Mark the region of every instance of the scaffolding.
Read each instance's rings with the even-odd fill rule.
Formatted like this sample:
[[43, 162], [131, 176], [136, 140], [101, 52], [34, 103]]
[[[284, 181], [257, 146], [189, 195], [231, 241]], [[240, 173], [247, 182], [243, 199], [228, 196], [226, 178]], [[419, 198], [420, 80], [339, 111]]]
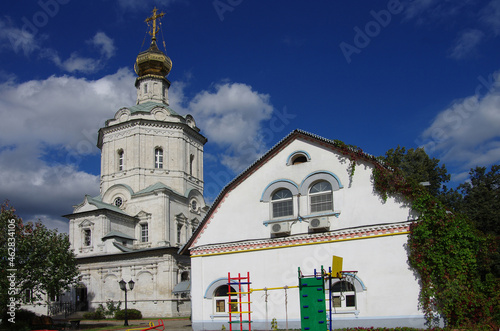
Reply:
[[[242, 277], [240, 273], [238, 273], [238, 277], [232, 277], [228, 271], [228, 276], [229, 322], [230, 331], [233, 331], [233, 325], [239, 324], [240, 326], [239, 330], [243, 331], [243, 325], [248, 325], [248, 331], [251, 331], [251, 306], [250, 295], [252, 291], [250, 287], [251, 286], [249, 271], [246, 277]], [[236, 286], [238, 287], [237, 291], [233, 292], [232, 286]]]

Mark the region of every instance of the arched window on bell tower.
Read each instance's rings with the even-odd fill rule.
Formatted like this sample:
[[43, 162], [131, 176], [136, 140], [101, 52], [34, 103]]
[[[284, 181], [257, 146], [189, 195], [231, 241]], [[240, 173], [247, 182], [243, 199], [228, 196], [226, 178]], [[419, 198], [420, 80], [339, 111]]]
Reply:
[[123, 171], [124, 169], [124, 153], [123, 149], [119, 149], [121, 150], [118, 150], [118, 169], [116, 170], [120, 171]]
[[193, 176], [193, 166], [194, 158], [194, 154], [190, 154], [190, 161], [189, 170], [190, 170], [189, 172], [190, 176]]
[[158, 146], [155, 150], [155, 168], [158, 169], [162, 169], [163, 167], [163, 149], [159, 147]]

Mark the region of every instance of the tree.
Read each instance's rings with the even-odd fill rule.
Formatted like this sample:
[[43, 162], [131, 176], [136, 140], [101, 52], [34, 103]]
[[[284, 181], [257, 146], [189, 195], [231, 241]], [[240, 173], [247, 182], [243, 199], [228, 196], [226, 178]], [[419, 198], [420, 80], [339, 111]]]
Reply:
[[407, 150], [403, 147], [398, 146], [397, 148], [388, 150], [382, 160], [391, 167], [400, 169], [407, 181], [411, 181], [415, 184], [426, 182], [430, 183], [426, 187], [430, 194], [437, 197], [443, 192], [443, 185], [450, 180], [450, 176], [447, 172], [445, 165], [439, 166], [439, 160], [435, 158], [430, 158], [422, 147], [415, 149], [411, 148]]
[[69, 235], [48, 229], [40, 222], [32, 223], [25, 223], [15, 213], [15, 209], [6, 202], [1, 206], [0, 223], [0, 308], [1, 316], [15, 304], [17, 308], [25, 297], [25, 292], [29, 291], [33, 301], [41, 301], [48, 295], [57, 295], [67, 290], [78, 282], [79, 273], [74, 253], [70, 248]]
[[[385, 199], [389, 196], [403, 197], [419, 215], [418, 220], [412, 224], [408, 241], [408, 259], [411, 266], [419, 275], [421, 280], [420, 303], [430, 324], [442, 317], [447, 325], [453, 327], [471, 327], [475, 329], [485, 325], [495, 328], [500, 324], [500, 281], [491, 272], [494, 262], [493, 255], [499, 244], [476, 229], [466, 213], [452, 212], [441, 201], [456, 201], [457, 210], [462, 209], [464, 198], [455, 190], [447, 191], [442, 184], [450, 179], [444, 166], [438, 167], [439, 160], [429, 158], [423, 149], [407, 150], [399, 147], [387, 152], [383, 164], [391, 166], [376, 165], [373, 175], [376, 190]], [[463, 189], [470, 189], [468, 193], [472, 193], [472, 187], [482, 187], [476, 179], [471, 179], [471, 186], [465, 185]], [[424, 187], [418, 183], [429, 180], [430, 186]], [[489, 186], [499, 187], [497, 182]], [[475, 176], [482, 178], [486, 176]]]
[[486, 167], [477, 167], [469, 172], [470, 176], [470, 181], [463, 183], [458, 187], [461, 191], [464, 197], [461, 210], [468, 215], [478, 229], [484, 233], [497, 236], [500, 235], [500, 165], [493, 165], [490, 171], [486, 173]]
[[496, 278], [500, 278], [500, 165], [493, 165], [488, 173], [485, 167], [478, 167], [470, 170], [470, 180], [462, 184], [458, 187], [464, 197], [459, 206], [460, 211], [466, 214], [473, 223], [475, 227], [489, 237], [495, 247], [489, 254], [490, 263], [485, 264], [483, 268], [484, 278], [488, 273], [492, 273]]

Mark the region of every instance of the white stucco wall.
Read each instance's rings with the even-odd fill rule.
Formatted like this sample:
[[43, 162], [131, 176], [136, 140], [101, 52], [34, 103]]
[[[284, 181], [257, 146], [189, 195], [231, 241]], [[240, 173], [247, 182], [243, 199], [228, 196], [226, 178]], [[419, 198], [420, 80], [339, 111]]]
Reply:
[[[196, 257], [191, 260], [194, 279], [192, 287], [193, 315], [193, 323], [199, 326], [204, 325], [209, 331], [212, 323], [227, 323], [227, 315], [216, 316], [213, 300], [205, 298], [210, 284], [217, 279], [226, 278], [229, 271], [233, 277], [240, 273], [244, 275], [249, 271], [252, 283], [251, 287], [256, 289], [298, 285], [297, 269], [299, 266], [304, 274], [312, 274], [315, 268], [319, 271], [322, 265], [328, 270], [333, 255], [344, 257], [343, 269], [358, 271], [357, 276], [366, 288], [356, 293], [357, 312], [334, 314], [333, 320], [353, 320], [362, 324], [364, 320], [379, 320], [385, 322], [392, 319], [404, 319], [407, 326], [421, 326], [423, 313], [417, 309], [419, 289], [418, 281], [406, 263], [407, 258], [404, 246], [407, 239], [406, 235], [391, 236], [332, 243], [273, 249], [244, 253], [239, 253], [206, 257]], [[284, 290], [269, 291], [271, 296], [268, 303], [268, 315], [269, 321], [273, 318], [285, 323]], [[288, 322], [300, 323], [299, 289], [288, 289]], [[265, 304], [262, 290], [252, 293], [252, 321], [266, 321]]]
[[[403, 206], [392, 199], [384, 203], [374, 191], [371, 178], [373, 166], [367, 163], [363, 163], [356, 166], [354, 175], [350, 179], [349, 160], [320, 146], [314, 145], [304, 141], [297, 140], [284, 148], [280, 153], [258, 169], [226, 196], [215, 216], [196, 242], [194, 246], [261, 238], [269, 238], [270, 228], [265, 226], [264, 222], [270, 220], [271, 207], [269, 203], [261, 202], [262, 195], [266, 187], [275, 181], [286, 180], [295, 183], [298, 187], [307, 176], [318, 171], [325, 171], [335, 174], [339, 179], [343, 187], [333, 193], [334, 205], [334, 210], [340, 212], [338, 217], [330, 216], [331, 230], [361, 226], [406, 221], [412, 218], [409, 208]], [[297, 218], [300, 203], [300, 215], [305, 218], [314, 216], [308, 211], [308, 196], [294, 197], [294, 218]], [[306, 151], [311, 157], [311, 161], [296, 165], [286, 166], [287, 159], [293, 152], [301, 150]], [[298, 222], [293, 224], [291, 234], [308, 233], [308, 224], [304, 222]]]
[[132, 279], [135, 283], [135, 288], [127, 294], [128, 307], [140, 310], [144, 317], [160, 317], [187, 316], [190, 312], [190, 306], [189, 299], [176, 296], [172, 293], [173, 288], [180, 280], [180, 274], [188, 268], [189, 263], [185, 257], [178, 261], [169, 254], [155, 256], [137, 253], [131, 258], [130, 254], [116, 257], [116, 260], [111, 261], [107, 260], [91, 262], [87, 261], [79, 264], [82, 277], [81, 283], [87, 288], [87, 293], [90, 310], [94, 310], [101, 304], [105, 305], [106, 300], [121, 301], [124, 309], [124, 293], [120, 288], [118, 282], [122, 279], [127, 282]]
[[[333, 315], [339, 326], [397, 326], [423, 326], [423, 313], [418, 310], [419, 285], [415, 276], [408, 266], [405, 245], [409, 223], [414, 217], [408, 207], [391, 198], [384, 202], [374, 191], [372, 179], [372, 164], [367, 162], [357, 164], [354, 175], [350, 177], [349, 160], [328, 148], [298, 139], [283, 147], [274, 157], [268, 159], [223, 197], [203, 229], [191, 247], [193, 284], [192, 283], [193, 324], [194, 330], [218, 330], [224, 322], [227, 328], [228, 316], [214, 314], [214, 301], [206, 297], [212, 283], [231, 274], [251, 272], [252, 288], [298, 286], [297, 268], [301, 267], [304, 274], [312, 274], [314, 268], [329, 267], [333, 255], [342, 257], [344, 262], [343, 270], [358, 270], [357, 305], [355, 311]], [[263, 193], [270, 184], [282, 180], [296, 186], [299, 191], [305, 179], [317, 172], [332, 174], [338, 178], [340, 188], [333, 193], [335, 215], [329, 214], [330, 227], [324, 236], [309, 231], [309, 220], [324, 215], [310, 214], [308, 193], [294, 196], [294, 216], [281, 219], [292, 221], [290, 236], [274, 239], [270, 232], [271, 224], [278, 220], [272, 219], [270, 203], [261, 201]], [[285, 326], [284, 290], [270, 291], [267, 316], [269, 321], [275, 317], [281, 326]], [[265, 328], [266, 313], [263, 292], [253, 292], [252, 297], [253, 329]], [[288, 289], [288, 321], [295, 327], [300, 327], [300, 310], [298, 289]], [[287, 159], [296, 151], [305, 151], [310, 158], [309, 162], [287, 166]], [[350, 232], [349, 236], [333, 239], [333, 235]], [[265, 242], [273, 243], [274, 247], [265, 247]], [[279, 244], [287, 248], [276, 248]]]

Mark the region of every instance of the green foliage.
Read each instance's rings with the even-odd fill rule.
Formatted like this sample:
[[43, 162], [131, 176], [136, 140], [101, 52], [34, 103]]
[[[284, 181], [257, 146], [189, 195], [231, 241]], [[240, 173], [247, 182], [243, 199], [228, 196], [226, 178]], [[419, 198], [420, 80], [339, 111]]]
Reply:
[[490, 272], [495, 278], [500, 278], [500, 165], [493, 165], [488, 173], [485, 167], [478, 167], [470, 170], [470, 181], [460, 185], [459, 188], [463, 195], [463, 199], [457, 209], [466, 214], [473, 222], [477, 229], [489, 236], [493, 246], [490, 254], [491, 264], [491, 268], [487, 269], [483, 268], [482, 273], [485, 278]]
[[365, 153], [364, 153], [362, 149], [356, 146], [347, 144], [342, 141], [338, 140], [334, 140], [334, 145], [339, 151], [341, 153], [350, 160], [349, 169], [350, 180], [354, 176], [355, 170], [357, 163], [361, 160], [368, 160], [372, 161], [376, 158]]
[[[492, 241], [477, 231], [467, 217], [460, 213], [453, 213], [446, 209], [437, 197], [432, 195], [431, 191], [419, 185], [418, 175], [407, 180], [403, 171], [398, 168], [390, 169], [379, 164], [374, 168], [373, 175], [376, 189], [385, 200], [389, 196], [403, 197], [421, 217], [412, 224], [408, 242], [409, 260], [412, 267], [420, 274], [421, 282], [420, 303], [430, 324], [434, 324], [441, 316], [449, 327], [472, 327], [476, 329], [487, 324], [494, 326], [500, 324], [500, 282], [490, 274], [484, 275], [480, 271], [491, 264]], [[441, 178], [445, 171], [437, 171], [437, 179]]]
[[459, 188], [464, 196], [463, 204], [461, 207], [462, 211], [468, 215], [474, 222], [477, 228], [485, 234], [500, 235], [500, 165], [493, 165], [488, 173], [485, 167], [477, 167], [470, 171], [470, 181], [460, 185]]
[[[77, 283], [79, 274], [74, 253], [70, 248], [70, 242], [67, 234], [58, 233], [57, 230], [49, 230], [41, 223], [24, 223], [15, 213], [15, 209], [6, 202], [1, 205], [0, 226], [0, 312], [4, 312], [8, 303], [13, 297], [18, 307], [26, 290], [30, 290], [34, 301], [42, 301], [47, 294], [61, 293]], [[15, 291], [9, 291], [12, 287], [6, 277], [12, 275]]]
[[418, 184], [424, 182], [429, 182], [429, 186], [426, 187], [429, 192], [434, 196], [438, 196], [440, 194], [443, 184], [449, 181], [450, 177], [444, 165], [439, 166], [439, 160], [428, 156], [423, 148], [411, 149], [406, 150], [405, 147], [398, 147], [395, 149], [391, 149], [387, 151], [384, 160], [391, 167], [400, 169], [406, 179], [414, 184]]
[[115, 302], [111, 300], [107, 300], [105, 308], [103, 304], [99, 304], [99, 306], [97, 309], [97, 310], [102, 312], [106, 317], [112, 317], [114, 316], [116, 312], [121, 310], [121, 301], [118, 301], [116, 304]]
[[[142, 314], [139, 310], [135, 309], [127, 309], [127, 316], [129, 320], [132, 319], [142, 319]], [[125, 318], [125, 310], [120, 310], [115, 312], [115, 319], [124, 320]]]
[[89, 320], [101, 320], [106, 319], [106, 317], [103, 310], [102, 310], [98, 308], [96, 311], [92, 312], [87, 312], [83, 314], [83, 318]]

